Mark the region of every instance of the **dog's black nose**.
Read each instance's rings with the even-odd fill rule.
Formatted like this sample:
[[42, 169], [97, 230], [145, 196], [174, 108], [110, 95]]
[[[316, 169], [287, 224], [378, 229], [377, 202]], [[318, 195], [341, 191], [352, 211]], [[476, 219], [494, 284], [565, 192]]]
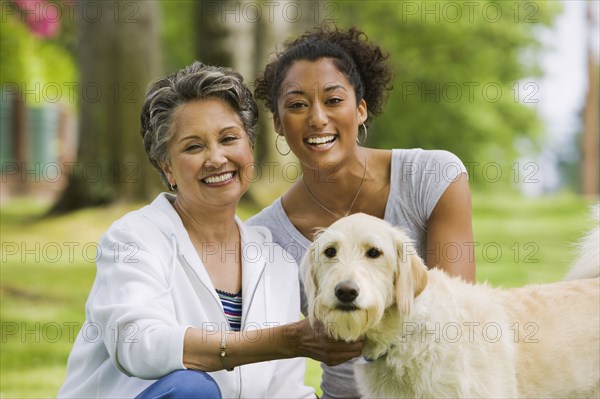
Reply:
[[335, 290], [335, 294], [338, 299], [342, 302], [347, 303], [351, 302], [357, 297], [359, 293], [359, 289], [354, 283], [348, 282], [343, 282], [336, 285]]

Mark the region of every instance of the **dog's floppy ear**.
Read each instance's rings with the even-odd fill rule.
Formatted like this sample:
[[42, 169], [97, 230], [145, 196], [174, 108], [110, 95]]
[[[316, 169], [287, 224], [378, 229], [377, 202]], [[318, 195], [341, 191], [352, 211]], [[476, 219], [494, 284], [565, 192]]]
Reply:
[[319, 247], [321, 244], [317, 241], [320, 235], [324, 233], [326, 229], [324, 228], [315, 228], [313, 231], [313, 242], [306, 251], [300, 263], [301, 276], [304, 287], [304, 293], [306, 297], [308, 305], [308, 316], [312, 325], [315, 319], [314, 306], [315, 301], [318, 290], [318, 284], [315, 267], [319, 260]]
[[318, 254], [315, 249], [317, 244], [313, 243], [309, 247], [304, 256], [301, 262], [301, 275], [304, 286], [304, 290], [308, 304], [308, 315], [312, 325], [314, 318], [314, 305], [316, 293], [317, 293], [318, 285], [313, 265], [318, 261]]
[[396, 299], [397, 305], [401, 315], [409, 315], [415, 299], [425, 288], [427, 284], [427, 268], [417, 253], [415, 244], [406, 237], [404, 233], [399, 230], [394, 228], [394, 237], [397, 256], [396, 281], [395, 280]]

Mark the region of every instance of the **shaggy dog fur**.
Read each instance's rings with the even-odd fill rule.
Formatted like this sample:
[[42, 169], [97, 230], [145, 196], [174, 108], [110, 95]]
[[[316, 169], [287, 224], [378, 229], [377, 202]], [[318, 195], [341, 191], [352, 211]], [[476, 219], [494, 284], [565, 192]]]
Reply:
[[[364, 360], [356, 363], [357, 384], [365, 398], [596, 398], [600, 395], [600, 285], [597, 275], [598, 259], [586, 258], [578, 276], [582, 278], [592, 271], [593, 278], [511, 289], [501, 289], [482, 284], [469, 284], [438, 269], [428, 269], [417, 255], [413, 244], [403, 232], [380, 219], [363, 214], [356, 214], [339, 220], [320, 233], [305, 255], [302, 265], [311, 322], [322, 321], [330, 337], [350, 341], [365, 336]], [[598, 239], [587, 245], [597, 253]]]
[[[578, 255], [570, 270], [566, 275], [565, 280], [571, 280], [594, 277], [600, 277], [600, 228], [596, 227], [591, 230], [581, 241], [578, 246]], [[600, 223], [600, 205], [596, 205], [591, 211], [596, 223]]]

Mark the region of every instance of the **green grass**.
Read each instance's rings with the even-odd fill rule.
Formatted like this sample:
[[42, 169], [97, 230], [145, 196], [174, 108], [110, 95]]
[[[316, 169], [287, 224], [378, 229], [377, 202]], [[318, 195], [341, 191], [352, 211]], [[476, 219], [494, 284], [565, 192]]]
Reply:
[[[0, 210], [1, 261], [0, 296], [1, 349], [0, 354], [0, 398], [29, 398], [54, 397], [64, 379], [66, 361], [75, 336], [84, 320], [84, 305], [95, 274], [93, 255], [96, 241], [115, 219], [140, 205], [122, 205], [80, 211], [66, 216], [50, 218], [39, 218], [46, 208], [43, 204], [21, 200], [4, 205]], [[529, 199], [508, 195], [474, 194], [473, 200], [478, 280], [506, 287], [554, 281], [561, 278], [573, 257], [572, 245], [591, 224], [587, 214], [588, 203], [577, 196], [566, 194], [547, 198]], [[308, 361], [307, 383], [319, 389], [321, 370], [316, 362]], [[244, 219], [253, 213], [255, 209], [242, 209], [240, 213]]]
[[581, 198], [566, 194], [552, 197], [533, 199], [506, 196], [474, 195], [473, 225], [476, 245], [477, 273], [479, 281], [489, 281], [495, 285], [506, 287], [519, 286], [529, 283], [542, 283], [555, 281], [562, 278], [574, 256], [574, 244], [592, 224], [588, 211], [589, 203]]

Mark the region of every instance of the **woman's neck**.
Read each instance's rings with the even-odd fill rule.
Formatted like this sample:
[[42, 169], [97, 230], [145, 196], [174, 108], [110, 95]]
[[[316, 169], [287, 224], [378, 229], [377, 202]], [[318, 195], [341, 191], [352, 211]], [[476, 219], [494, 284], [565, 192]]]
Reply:
[[184, 202], [176, 199], [173, 205], [181, 219], [184, 226], [194, 241], [224, 243], [234, 241], [239, 241], [239, 234], [237, 225], [235, 221], [235, 208], [216, 211], [205, 209], [194, 209]]
[[316, 169], [302, 165], [303, 179], [299, 184], [305, 186], [298, 188], [304, 190], [306, 195], [320, 207], [324, 206], [335, 213], [343, 214], [347, 212], [351, 204], [363, 189], [364, 185], [369, 178], [368, 159], [368, 151], [365, 149], [359, 149], [356, 154], [350, 157], [342, 164], [334, 166], [330, 168], [322, 168]]

